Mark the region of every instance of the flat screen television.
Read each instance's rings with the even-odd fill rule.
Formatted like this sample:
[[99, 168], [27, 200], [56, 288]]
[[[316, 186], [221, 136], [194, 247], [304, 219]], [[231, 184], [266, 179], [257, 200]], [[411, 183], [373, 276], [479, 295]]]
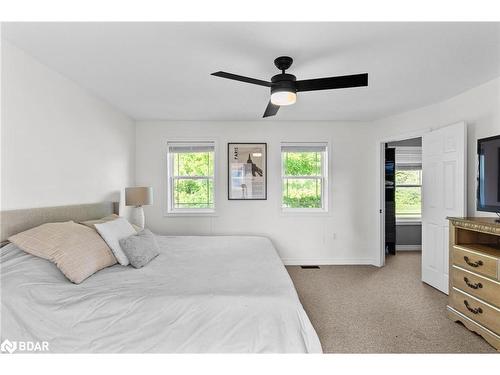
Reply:
[[477, 210], [479, 211], [500, 212], [500, 135], [492, 137], [490, 137], [478, 140], [478, 173], [477, 196]]

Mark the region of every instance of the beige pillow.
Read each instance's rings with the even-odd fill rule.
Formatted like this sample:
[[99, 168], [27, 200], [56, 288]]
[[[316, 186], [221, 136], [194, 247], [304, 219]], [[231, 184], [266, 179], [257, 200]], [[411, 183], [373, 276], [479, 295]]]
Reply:
[[82, 224], [91, 228], [95, 230], [95, 224], [100, 224], [117, 219], [119, 216], [115, 214], [110, 214], [112, 215], [109, 215], [100, 219], [93, 220], [89, 220], [80, 222], [80, 224]]
[[[100, 224], [114, 220], [115, 220], [121, 217], [115, 214], [112, 214], [107, 216], [100, 219], [84, 221], [79, 223], [96, 230], [95, 225], [96, 224]], [[131, 222], [132, 227], [137, 231], [135, 232], [140, 232], [142, 229], [138, 226], [132, 223]]]
[[96, 272], [104, 268], [112, 265], [116, 263], [116, 259], [110, 249], [105, 242], [96, 231], [82, 225], [70, 221], [61, 223], [47, 223], [31, 229], [9, 237], [9, 241], [24, 251], [38, 257], [46, 259], [54, 263], [67, 278], [74, 283], [78, 284]]

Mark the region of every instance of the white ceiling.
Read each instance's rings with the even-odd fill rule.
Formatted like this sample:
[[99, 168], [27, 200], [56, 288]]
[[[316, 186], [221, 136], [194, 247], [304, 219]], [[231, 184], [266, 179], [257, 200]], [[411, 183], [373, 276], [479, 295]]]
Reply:
[[281, 109], [275, 120], [372, 120], [426, 105], [451, 97], [500, 75], [500, 23], [8, 23], [3, 23], [2, 37], [136, 119], [199, 120], [260, 120], [269, 99], [268, 88], [212, 77], [209, 73], [220, 70], [266, 80], [278, 72], [273, 63], [274, 58], [281, 55], [291, 55], [295, 61], [289, 72], [301, 79], [369, 72], [369, 87], [300, 93], [296, 105]]

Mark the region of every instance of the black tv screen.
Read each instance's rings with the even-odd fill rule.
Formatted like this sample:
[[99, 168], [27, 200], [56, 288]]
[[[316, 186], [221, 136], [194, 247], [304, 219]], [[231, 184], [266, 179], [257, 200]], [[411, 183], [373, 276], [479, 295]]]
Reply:
[[479, 164], [478, 173], [477, 198], [477, 211], [500, 212], [500, 135], [491, 137], [478, 140], [478, 160]]

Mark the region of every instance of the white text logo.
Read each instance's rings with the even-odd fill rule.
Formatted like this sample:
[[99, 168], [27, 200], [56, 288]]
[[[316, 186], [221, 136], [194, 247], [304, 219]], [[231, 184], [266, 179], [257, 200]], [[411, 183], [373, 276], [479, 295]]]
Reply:
[[45, 341], [40, 342], [36, 341], [37, 342], [29, 341], [12, 341], [5, 339], [0, 346], [0, 351], [5, 353], [6, 352], [11, 354], [17, 351], [20, 352], [44, 352], [49, 351], [49, 343]]

